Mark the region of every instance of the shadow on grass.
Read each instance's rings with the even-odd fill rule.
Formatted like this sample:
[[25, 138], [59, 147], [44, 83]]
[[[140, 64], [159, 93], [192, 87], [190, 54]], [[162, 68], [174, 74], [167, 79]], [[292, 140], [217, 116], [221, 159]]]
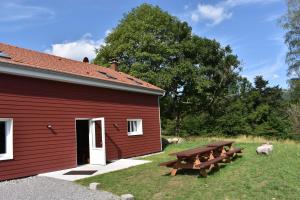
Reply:
[[232, 162], [240, 158], [242, 158], [242, 155], [237, 155], [231, 158], [231, 160]]
[[[176, 172], [176, 176], [180, 176], [184, 175], [191, 176], [195, 176], [199, 178], [207, 178], [200, 175], [200, 170], [198, 169], [178, 169], [177, 174]], [[219, 164], [219, 167], [215, 167], [211, 169], [208, 173], [209, 177], [210, 176], [216, 173], [221, 169], [226, 167], [228, 165], [224, 163], [225, 164]], [[170, 176], [171, 178], [171, 174], [170, 172], [163, 175], [164, 176]]]
[[165, 150], [166, 147], [170, 145], [170, 144], [166, 138], [161, 138], [162, 146], [162, 150]]

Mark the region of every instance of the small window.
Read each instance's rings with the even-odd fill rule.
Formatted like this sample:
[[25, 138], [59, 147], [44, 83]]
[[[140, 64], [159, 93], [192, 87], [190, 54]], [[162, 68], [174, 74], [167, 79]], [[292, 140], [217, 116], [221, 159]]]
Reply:
[[2, 58], [11, 59], [11, 57], [7, 54], [4, 52], [0, 51], [0, 57]]
[[98, 72], [104, 76], [106, 78], [113, 79], [117, 79], [117, 78], [105, 72], [99, 71]]
[[13, 132], [12, 131], [13, 123], [12, 119], [6, 119], [0, 118], [0, 160], [5, 160], [14, 158], [13, 157], [13, 143], [12, 136]]
[[143, 133], [142, 120], [140, 119], [128, 119], [127, 121], [128, 135], [142, 135]]
[[127, 79], [132, 81], [139, 85], [143, 85], [143, 83], [139, 81], [138, 81], [131, 77], [127, 77]]

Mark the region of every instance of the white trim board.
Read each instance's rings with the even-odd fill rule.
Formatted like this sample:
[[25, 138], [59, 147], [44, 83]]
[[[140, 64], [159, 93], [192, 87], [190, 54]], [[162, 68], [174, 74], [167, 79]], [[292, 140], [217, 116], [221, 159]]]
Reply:
[[153, 89], [127, 85], [125, 84], [102, 80], [94, 78], [84, 77], [77, 75], [73, 75], [61, 72], [57, 72], [49, 70], [43, 69], [39, 69], [26, 66], [6, 63], [0, 61], [0, 73], [2, 73], [22, 76], [42, 79], [70, 83], [84, 85], [110, 89], [126, 91], [133, 92], [149, 94], [162, 96], [164, 95], [164, 91], [153, 90]]
[[5, 128], [5, 134], [6, 152], [1, 154], [0, 155], [0, 161], [3, 160], [9, 160], [13, 159], [13, 119], [11, 118], [0, 118], [0, 122], [1, 121], [6, 123]]
[[158, 109], [159, 119], [160, 133], [160, 137], [161, 151], [163, 151], [162, 136], [161, 120], [160, 103], [160, 97], [158, 97]]

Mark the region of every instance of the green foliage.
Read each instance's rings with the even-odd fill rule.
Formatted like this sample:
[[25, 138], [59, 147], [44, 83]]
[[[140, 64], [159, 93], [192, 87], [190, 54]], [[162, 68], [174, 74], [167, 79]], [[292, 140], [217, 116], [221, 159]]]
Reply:
[[188, 115], [183, 118], [182, 127], [182, 131], [180, 132], [184, 135], [182, 136], [193, 135], [204, 135], [211, 134], [211, 131], [210, 133], [209, 128], [206, 123], [207, 122], [209, 117], [207, 114], [203, 113], [204, 114], [192, 115]]
[[[182, 132], [196, 135], [203, 132], [233, 135], [243, 134], [250, 135], [255, 135], [274, 136], [280, 138], [286, 138], [291, 137], [290, 132], [291, 123], [287, 112], [288, 104], [283, 97], [283, 91], [278, 86], [274, 87], [269, 87], [267, 81], [263, 79], [264, 78], [259, 76], [255, 78], [255, 87], [253, 87], [245, 80], [243, 80], [237, 84], [234, 95], [230, 97], [228, 101], [225, 101], [218, 104], [221, 109], [217, 109], [216, 115], [212, 115], [206, 106], [201, 115], [189, 114], [183, 120]], [[206, 116], [199, 118], [195, 116]]]
[[287, 4], [288, 10], [281, 20], [282, 25], [287, 31], [285, 37], [285, 42], [288, 46], [288, 52], [286, 56], [286, 61], [289, 66], [288, 74], [290, 75], [294, 75], [295, 73], [299, 78], [300, 76], [300, 37], [299, 39], [300, 33], [300, 1], [298, 0], [287, 0]]
[[187, 23], [180, 20], [157, 7], [147, 4], [142, 4], [125, 15], [118, 25], [105, 39], [105, 44], [97, 50], [96, 64], [107, 65], [112, 58], [117, 58], [120, 62], [120, 70], [147, 81], [164, 89], [167, 93], [161, 99], [161, 112], [163, 133], [179, 135], [200, 135], [213, 133], [230, 135], [245, 134], [269, 134], [281, 137], [286, 137], [288, 133], [288, 123], [284, 117], [286, 109], [282, 96], [282, 90], [278, 87], [268, 87], [268, 82], [259, 76], [255, 80], [255, 87], [245, 78], [241, 77], [240, 73], [241, 69], [238, 57], [234, 55], [230, 46], [223, 47], [218, 41], [191, 35], [192, 29]]
[[289, 99], [292, 104], [299, 104], [300, 102], [300, 78], [293, 78], [289, 80], [289, 87], [290, 85], [289, 94], [289, 98], [291, 99]]
[[162, 118], [162, 134], [167, 135], [171, 135], [175, 133], [175, 131], [176, 125], [174, 120], [166, 119], [168, 118]]
[[288, 47], [288, 52], [286, 56], [286, 62], [289, 66], [288, 73], [292, 78], [289, 81], [290, 89], [289, 87], [288, 95], [290, 103], [290, 106], [288, 110], [290, 120], [292, 125], [293, 133], [300, 139], [300, 127], [299, 123], [300, 119], [299, 109], [300, 97], [300, 0], [287, 0], [287, 13], [282, 17], [281, 22], [282, 26], [287, 31], [285, 35], [285, 42]]
[[121, 62], [120, 70], [157, 85], [164, 88], [166, 84], [171, 84], [172, 77], [168, 76], [168, 73], [163, 72], [171, 65], [176, 65], [177, 61], [181, 58], [180, 48], [183, 41], [191, 37], [191, 28], [184, 22], [179, 21], [176, 17], [174, 17], [163, 11], [158, 7], [147, 4], [143, 4], [125, 15], [116, 28], [105, 38], [105, 45], [100, 48], [94, 61], [96, 64], [107, 65], [112, 58], [116, 58]]
[[252, 132], [251, 128], [249, 125], [248, 121], [249, 117], [247, 115], [247, 109], [243, 102], [239, 99], [236, 99], [238, 100], [232, 102], [230, 106], [226, 107], [224, 115], [223, 115], [216, 120], [216, 124], [214, 125], [218, 128], [217, 129], [218, 132], [230, 135], [245, 134], [251, 134]]
[[296, 103], [298, 104], [291, 104], [289, 109], [288, 110], [290, 120], [292, 124], [292, 128], [294, 135], [295, 138], [300, 139], [300, 104]]

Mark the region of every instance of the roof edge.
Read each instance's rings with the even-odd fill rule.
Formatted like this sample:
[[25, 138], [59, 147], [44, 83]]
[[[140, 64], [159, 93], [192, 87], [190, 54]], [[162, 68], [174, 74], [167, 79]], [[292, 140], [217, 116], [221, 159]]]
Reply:
[[153, 95], [164, 96], [165, 92], [164, 90], [157, 90], [148, 88], [144, 88], [136, 86], [130, 86], [126, 84], [112, 82], [98, 79], [94, 78], [83, 77], [83, 76], [69, 74], [61, 72], [51, 71], [53, 70], [41, 69], [33, 68], [26, 65], [22, 65], [10, 63], [2, 62], [0, 60], [0, 73], [2, 73], [22, 76], [42, 79], [70, 83], [91, 86], [103, 88], [133, 92], [140, 93], [149, 94]]

